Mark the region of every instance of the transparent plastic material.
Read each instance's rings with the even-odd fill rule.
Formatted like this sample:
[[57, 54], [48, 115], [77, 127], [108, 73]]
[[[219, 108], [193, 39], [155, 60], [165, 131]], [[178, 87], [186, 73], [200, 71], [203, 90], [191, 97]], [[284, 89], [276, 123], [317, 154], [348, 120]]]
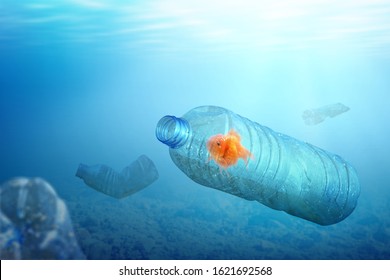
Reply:
[[[170, 146], [169, 152], [173, 161], [189, 178], [202, 185], [222, 191], [249, 200], [255, 200], [267, 206], [313, 222], [322, 225], [329, 225], [339, 222], [347, 217], [355, 209], [360, 191], [358, 177], [353, 167], [337, 155], [330, 153], [312, 145], [274, 131], [267, 127], [260, 125], [221, 107], [209, 106], [202, 106], [191, 110], [182, 117], [179, 125], [176, 117], [166, 116], [161, 119], [157, 125], [156, 136], [162, 142]], [[241, 137], [241, 143], [254, 156], [246, 163], [241, 159], [235, 165], [223, 170], [211, 159], [207, 148], [207, 141], [216, 134], [227, 134], [233, 128]], [[184, 127], [185, 131], [179, 132]], [[179, 138], [184, 137], [185, 141]]]
[[84, 164], [80, 164], [76, 173], [76, 176], [82, 178], [87, 185], [96, 190], [110, 196], [118, 199], [126, 197], [139, 191], [153, 183], [159, 176], [157, 169], [151, 159], [144, 155], [141, 155], [138, 159], [125, 168], [119, 173], [107, 166], [102, 164], [88, 166]]
[[319, 108], [312, 109], [308, 110], [305, 110], [302, 115], [302, 119], [303, 118], [306, 125], [315, 125], [324, 121], [327, 117], [333, 118], [343, 113], [347, 112], [350, 108], [341, 103], [336, 103], [334, 104], [326, 105]]
[[72, 224], [65, 203], [57, 195], [51, 185], [41, 178], [25, 178], [21, 177], [8, 181], [0, 186], [0, 259], [86, 259], [79, 247], [74, 233]]

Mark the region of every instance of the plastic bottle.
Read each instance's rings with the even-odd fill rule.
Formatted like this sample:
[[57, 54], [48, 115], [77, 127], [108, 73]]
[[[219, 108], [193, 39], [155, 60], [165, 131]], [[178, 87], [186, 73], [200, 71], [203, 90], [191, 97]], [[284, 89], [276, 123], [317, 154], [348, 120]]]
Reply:
[[83, 180], [87, 185], [96, 190], [112, 197], [120, 199], [126, 197], [139, 191], [148, 186], [158, 179], [158, 172], [152, 160], [145, 155], [141, 155], [137, 160], [133, 162], [122, 170], [120, 173], [108, 166], [103, 164], [98, 164], [90, 166], [84, 164], [80, 164], [75, 175]]
[[[209, 106], [202, 106], [191, 110], [180, 119], [173, 116], [165, 116], [157, 124], [156, 135], [159, 140], [170, 147], [169, 152], [173, 161], [189, 178], [202, 185], [222, 191], [249, 200], [255, 200], [267, 206], [313, 222], [322, 225], [330, 225], [341, 221], [351, 214], [356, 206], [360, 190], [358, 178], [354, 168], [337, 155], [330, 153], [312, 145], [274, 131], [269, 128], [249, 120], [221, 107]], [[253, 156], [246, 162], [240, 159], [236, 164], [225, 169], [221, 169], [210, 157], [207, 147], [207, 143], [211, 137], [217, 134], [227, 134], [233, 128], [241, 137], [241, 143]]]
[[73, 225], [65, 203], [57, 194], [54, 189], [48, 182], [41, 178], [33, 178], [19, 177], [8, 181], [0, 185], [0, 259], [85, 259], [85, 256], [79, 246], [73, 229]]

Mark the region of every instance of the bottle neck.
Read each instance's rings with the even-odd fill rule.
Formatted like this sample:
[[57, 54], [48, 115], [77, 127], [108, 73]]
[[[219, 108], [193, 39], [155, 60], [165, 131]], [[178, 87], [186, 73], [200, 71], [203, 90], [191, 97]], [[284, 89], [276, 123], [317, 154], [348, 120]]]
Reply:
[[174, 149], [183, 146], [189, 137], [190, 133], [190, 125], [185, 119], [167, 115], [160, 119], [157, 125], [156, 130], [156, 136], [159, 141], [165, 144]]

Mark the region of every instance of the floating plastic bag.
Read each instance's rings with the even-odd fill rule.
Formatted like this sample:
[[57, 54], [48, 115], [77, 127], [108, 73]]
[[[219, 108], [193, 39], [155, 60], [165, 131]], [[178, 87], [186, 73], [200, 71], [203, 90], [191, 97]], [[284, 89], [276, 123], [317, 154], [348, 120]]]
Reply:
[[50, 184], [41, 178], [29, 178], [19, 177], [6, 182], [0, 186], [0, 259], [86, 259], [78, 245], [73, 229], [72, 223], [65, 204], [58, 196]]
[[343, 113], [348, 111], [350, 108], [346, 106], [341, 103], [336, 103], [334, 104], [326, 105], [319, 108], [314, 109], [306, 110], [303, 112], [302, 117], [303, 118], [306, 125], [315, 125], [324, 121], [327, 117], [331, 117], [332, 118]]
[[125, 168], [119, 173], [107, 166], [102, 164], [92, 165], [94, 166], [88, 166], [84, 164], [80, 164], [76, 173], [76, 176], [82, 178], [87, 185], [96, 190], [110, 196], [118, 199], [126, 197], [141, 190], [154, 182], [159, 176], [157, 169], [151, 159], [144, 155], [141, 155], [138, 159]]

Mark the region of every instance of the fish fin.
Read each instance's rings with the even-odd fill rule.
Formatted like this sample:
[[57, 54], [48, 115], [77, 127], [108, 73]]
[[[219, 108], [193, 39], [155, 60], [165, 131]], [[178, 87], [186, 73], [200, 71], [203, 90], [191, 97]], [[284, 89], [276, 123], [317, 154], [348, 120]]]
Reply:
[[229, 130], [228, 134], [237, 138], [239, 142], [241, 140], [241, 136], [239, 135], [237, 131], [236, 132], [233, 128]]
[[222, 175], [226, 174], [227, 177], [230, 177], [230, 175], [228, 171], [227, 172], [227, 167], [219, 166], [219, 173]]
[[244, 161], [246, 166], [247, 166], [249, 162], [249, 158], [248, 160], [249, 157], [252, 161], [254, 158], [254, 157], [252, 153], [248, 150], [244, 149], [244, 155], [243, 153], [242, 158]]

